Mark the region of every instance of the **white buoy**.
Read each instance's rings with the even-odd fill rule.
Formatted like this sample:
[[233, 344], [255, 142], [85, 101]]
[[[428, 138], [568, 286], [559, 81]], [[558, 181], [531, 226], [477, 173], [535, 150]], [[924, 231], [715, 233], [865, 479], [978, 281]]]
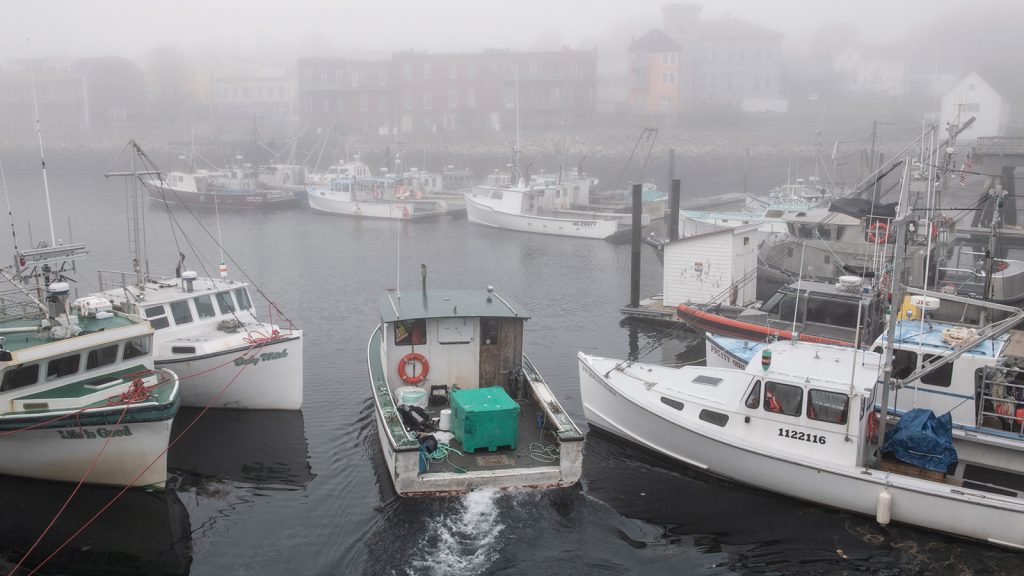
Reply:
[[438, 428], [443, 431], [449, 431], [451, 428], [451, 415], [452, 413], [450, 409], [441, 409], [440, 414]]
[[891, 520], [892, 504], [892, 496], [887, 489], [878, 494], [876, 516], [876, 521], [880, 524], [884, 526], [889, 524]]

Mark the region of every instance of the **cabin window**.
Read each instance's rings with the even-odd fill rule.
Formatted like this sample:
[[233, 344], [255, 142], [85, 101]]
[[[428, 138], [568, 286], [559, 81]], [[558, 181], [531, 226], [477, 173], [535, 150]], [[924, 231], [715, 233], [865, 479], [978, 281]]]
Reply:
[[47, 363], [47, 370], [46, 379], [50, 380], [64, 376], [77, 373], [80, 365], [80, 354], [75, 354], [52, 360]]
[[823, 258], [824, 264], [827, 265], [831, 264], [831, 255], [829, 254], [825, 254]]
[[173, 346], [171, 350], [172, 354], [193, 354], [196, 352], [196, 348], [193, 346]]
[[767, 313], [771, 314], [776, 312], [780, 301], [782, 300], [785, 294], [778, 292], [773, 295], [762, 305], [761, 310]]
[[760, 405], [760, 399], [761, 383], [758, 379], [755, 383], [745, 402], [745, 407], [752, 409], [757, 409]]
[[235, 296], [238, 303], [239, 310], [248, 310], [252, 308], [252, 304], [248, 294], [245, 288], [239, 288], [234, 290]]
[[917, 368], [918, 360], [915, 352], [898, 349], [893, 350], [893, 356], [891, 377], [902, 380], [914, 372]]
[[418, 320], [396, 321], [394, 325], [394, 341], [396, 346], [419, 345], [426, 344], [426, 319], [416, 319]]
[[684, 406], [684, 403], [678, 400], [671, 398], [665, 397], [661, 397], [660, 400], [662, 403], [667, 405], [677, 410], [683, 410]]
[[499, 336], [499, 320], [495, 318], [481, 318], [482, 345], [497, 345]]
[[800, 416], [802, 412], [802, 389], [797, 386], [789, 385], [775, 382], [767, 381], [765, 385], [764, 410], [771, 412], [794, 416]]
[[792, 258], [794, 255], [794, 248], [792, 247], [788, 247], [787, 250], [787, 257]]
[[722, 378], [708, 376], [706, 375], [699, 375], [692, 379], [692, 383], [713, 386], [718, 386], [722, 382]]
[[166, 316], [166, 310], [163, 305], [146, 307], [144, 311], [146, 317], [154, 329], [157, 330], [168, 327], [170, 325], [169, 320]]
[[[949, 387], [951, 384], [954, 362], [948, 362], [940, 367], [922, 377], [921, 382], [929, 385], [943, 387]], [[922, 361], [927, 362], [937, 357], [936, 355], [925, 354]]]
[[843, 301], [811, 294], [807, 301], [807, 320], [838, 327], [856, 328], [858, 307], [856, 302]]
[[197, 296], [194, 300], [197, 313], [200, 319], [216, 317], [216, 313], [210, 295], [204, 295], [200, 296]]
[[837, 424], [846, 424], [847, 418], [848, 397], [841, 393], [813, 389], [808, 391], [807, 410], [808, 419]]
[[141, 337], [125, 342], [122, 356], [122, 360], [126, 360], [147, 355], [150, 350], [150, 340], [146, 337]]
[[699, 419], [706, 422], [722, 427], [726, 426], [728, 419], [728, 415], [718, 412], [706, 409], [703, 409], [699, 414]]
[[114, 344], [109, 346], [89, 351], [87, 355], [87, 361], [86, 370], [90, 370], [114, 363], [117, 359], [118, 349], [118, 345]]
[[798, 295], [794, 293], [786, 294], [780, 303], [779, 308], [779, 320], [792, 321], [795, 317], [797, 322], [802, 322], [804, 318], [807, 299], [806, 296], [800, 297], [798, 303]]
[[7, 368], [4, 373], [2, 383], [0, 383], [0, 392], [9, 391], [34, 384], [38, 381], [39, 367], [38, 363], [37, 364], [23, 365]]
[[764, 214], [765, 218], [774, 219], [781, 218], [784, 214], [784, 210], [774, 209], [768, 209]]
[[170, 303], [171, 313], [176, 325], [181, 325], [189, 323], [193, 320], [190, 308], [188, 305], [188, 301], [176, 301]]
[[235, 309], [230, 293], [226, 292], [222, 292], [215, 295], [218, 308], [222, 315], [233, 313]]
[[818, 225], [817, 230], [819, 237], [823, 240], [832, 240], [832, 235], [833, 227], [826, 225]]

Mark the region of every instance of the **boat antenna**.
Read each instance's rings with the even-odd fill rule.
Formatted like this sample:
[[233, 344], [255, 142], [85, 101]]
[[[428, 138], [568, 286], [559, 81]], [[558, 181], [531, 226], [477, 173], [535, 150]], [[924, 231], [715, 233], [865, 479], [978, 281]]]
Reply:
[[13, 213], [9, 198], [9, 193], [2, 161], [0, 161], [0, 179], [2, 179], [4, 189], [4, 193], [10, 221], [13, 244], [14, 249], [17, 254], [18, 251], [15, 223], [14, 224]]
[[802, 240], [801, 245], [800, 273], [798, 276], [796, 299], [794, 307], [793, 320], [791, 332], [791, 338], [795, 340], [797, 336], [796, 326], [799, 309], [799, 302], [801, 293], [802, 277], [802, 272], [804, 268], [804, 257], [806, 245], [806, 240]]
[[[517, 180], [521, 180], [523, 176], [520, 164], [520, 158], [521, 154], [520, 145], [520, 120], [519, 97], [519, 70], [518, 63], [515, 67], [515, 111], [516, 133], [516, 140], [514, 150], [514, 162]], [[512, 184], [515, 186], [518, 182]]]
[[39, 146], [44, 188], [51, 239], [51, 246], [56, 246], [56, 242], [52, 217], [52, 213], [45, 160], [40, 117], [36, 85], [34, 73], [34, 64], [32, 60], [31, 42], [28, 38], [29, 64], [30, 76], [32, 87], [33, 100], [35, 113], [35, 122]]

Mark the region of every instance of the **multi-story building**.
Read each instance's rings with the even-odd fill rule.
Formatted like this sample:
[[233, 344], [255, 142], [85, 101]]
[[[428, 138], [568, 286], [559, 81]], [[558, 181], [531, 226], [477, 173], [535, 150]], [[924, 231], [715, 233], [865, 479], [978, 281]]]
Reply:
[[848, 47], [836, 57], [832, 67], [842, 88], [850, 92], [861, 94], [892, 96], [902, 96], [907, 93], [908, 79], [908, 63], [905, 57], [900, 56], [900, 51], [890, 46], [861, 47]]
[[515, 126], [517, 93], [520, 124], [524, 126], [571, 124], [595, 111], [596, 52], [565, 49], [561, 51], [537, 52], [486, 51], [478, 53], [433, 54], [420, 52], [397, 52], [390, 61], [357, 61], [337, 58], [300, 60], [298, 67], [299, 111], [305, 122], [318, 127], [334, 124], [337, 128], [364, 134], [387, 134], [415, 132], [502, 130]]
[[674, 114], [700, 108], [726, 107], [750, 111], [787, 111], [787, 102], [781, 95], [781, 34], [756, 24], [732, 17], [707, 20], [700, 20], [701, 7], [696, 3], [664, 5], [662, 28], [650, 31], [630, 46], [630, 101], [634, 111]]
[[211, 71], [209, 91], [210, 105], [213, 122], [221, 124], [239, 124], [254, 123], [280, 126], [288, 124], [292, 118], [296, 92], [295, 88], [296, 82], [294, 74], [287, 66], [279, 62], [262, 61], [228, 63], [214, 67]]
[[665, 114], [674, 114], [680, 110], [680, 68], [681, 46], [660, 29], [652, 29], [629, 45], [629, 76], [628, 99], [631, 111]]

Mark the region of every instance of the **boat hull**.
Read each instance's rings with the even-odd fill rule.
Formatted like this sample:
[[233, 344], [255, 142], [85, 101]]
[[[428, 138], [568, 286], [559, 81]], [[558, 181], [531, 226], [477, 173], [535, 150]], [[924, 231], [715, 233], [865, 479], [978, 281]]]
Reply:
[[204, 408], [298, 410], [303, 404], [303, 348], [301, 331], [294, 331], [259, 347], [248, 346], [230, 349], [214, 354], [199, 356], [165, 358], [157, 357], [154, 362], [158, 367], [171, 369], [180, 376], [183, 406]]
[[214, 193], [182, 190], [156, 186], [148, 186], [150, 199], [159, 202], [172, 205], [181, 204], [191, 206], [213, 206], [216, 200], [216, 205], [221, 208], [282, 208], [296, 206], [302, 203], [304, 195], [300, 196], [291, 191], [265, 190], [218, 192]]
[[598, 219], [588, 218], [582, 215], [578, 218], [557, 218], [515, 214], [494, 209], [479, 202], [468, 194], [466, 200], [467, 219], [471, 222], [491, 227], [517, 231], [581, 238], [598, 239], [606, 239], [616, 234], [620, 227], [614, 219]]
[[[773, 328], [768, 326], [743, 321], [704, 311], [686, 304], [678, 304], [677, 309], [677, 316], [692, 328], [699, 333], [709, 332], [756, 341], [765, 341], [769, 339], [780, 340], [788, 340], [793, 338], [793, 332], [789, 330]], [[806, 333], [798, 333], [797, 337], [800, 341], [831, 345], [852, 347], [854, 343], [848, 341], [824, 337]]]
[[30, 416], [5, 416], [0, 423], [0, 429], [4, 435], [0, 444], [0, 474], [66, 482], [83, 482], [94, 485], [163, 487], [167, 476], [167, 451], [173, 419], [180, 405], [180, 390], [174, 392], [167, 403], [145, 402], [130, 405], [126, 410], [123, 404], [87, 410], [58, 419], [62, 415], [50, 411]]
[[308, 196], [308, 202], [311, 209], [320, 213], [366, 218], [400, 220], [412, 220], [439, 216], [446, 211], [438, 208], [439, 203], [431, 202], [425, 203], [412, 201], [400, 202], [368, 201], [351, 201], [334, 194], [314, 190]]
[[600, 375], [615, 367], [615, 361], [591, 358], [581, 353], [579, 357], [581, 392], [585, 414], [589, 424], [671, 458], [712, 474], [797, 499], [872, 516], [876, 514], [880, 493], [888, 491], [892, 499], [892, 520], [1008, 547], [1024, 548], [1024, 505], [1014, 499], [978, 493], [951, 485], [869, 469], [819, 465], [795, 459], [785, 459], [704, 434], [656, 413], [649, 408], [646, 388], [634, 380], [632, 391], [618, 386]]

